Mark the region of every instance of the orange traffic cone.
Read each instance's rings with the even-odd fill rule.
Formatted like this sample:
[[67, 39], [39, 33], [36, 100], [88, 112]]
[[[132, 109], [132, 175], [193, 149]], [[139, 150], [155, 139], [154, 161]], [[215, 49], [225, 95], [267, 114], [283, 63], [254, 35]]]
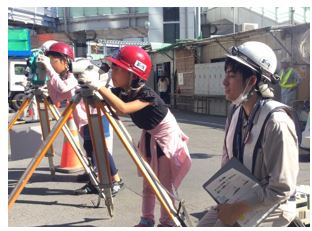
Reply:
[[[59, 172], [66, 173], [71, 173], [78, 172], [83, 170], [83, 167], [71, 145], [65, 135], [64, 138], [62, 153], [60, 165], [56, 170]], [[68, 126], [74, 138], [75, 142], [79, 145], [79, 140], [78, 131], [74, 121], [72, 114], [67, 121], [67, 126]]]

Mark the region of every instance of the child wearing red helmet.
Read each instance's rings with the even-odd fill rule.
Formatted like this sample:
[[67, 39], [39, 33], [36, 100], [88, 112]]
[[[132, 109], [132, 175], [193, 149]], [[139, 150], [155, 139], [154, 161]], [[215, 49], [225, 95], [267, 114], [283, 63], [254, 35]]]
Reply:
[[[152, 65], [150, 57], [142, 48], [135, 46], [125, 46], [119, 50], [118, 54], [112, 57], [108, 57], [107, 60], [112, 63], [112, 78], [115, 88], [110, 90], [105, 87], [91, 72], [86, 71], [80, 76], [80, 80], [92, 89], [96, 89], [119, 114], [129, 114], [132, 120], [142, 131], [139, 147], [140, 152], [150, 165], [164, 187], [173, 195], [173, 187], [177, 189], [183, 179], [191, 167], [191, 160], [187, 146], [188, 137], [183, 133], [174, 117], [164, 102], [154, 90], [145, 85], [150, 73]], [[140, 222], [135, 226], [144, 227], [154, 226], [154, 222], [155, 195], [145, 180], [143, 182], [143, 192], [142, 215]], [[169, 217], [165, 210], [161, 207], [160, 226], [173, 226], [174, 224]]]
[[[65, 43], [61, 42], [57, 42], [52, 44], [46, 52], [46, 55], [38, 58], [38, 61], [44, 63], [47, 69], [47, 73], [50, 78], [47, 84], [49, 95], [53, 102], [60, 102], [65, 100], [69, 100], [76, 94], [76, 90], [80, 88], [77, 80], [73, 74], [69, 70], [70, 62], [74, 60], [74, 52], [72, 47]], [[85, 106], [82, 100], [76, 107], [73, 113], [74, 120], [84, 141], [83, 146], [88, 156], [91, 160], [91, 163], [94, 164], [93, 155], [93, 148], [89, 131], [88, 122]], [[113, 179], [112, 192], [114, 197], [117, 193], [123, 187], [123, 183], [118, 174], [118, 170], [115, 165], [112, 155], [112, 147], [107, 147], [110, 151], [109, 159], [111, 174]], [[96, 188], [92, 184], [90, 180], [88, 183], [81, 188], [74, 191], [76, 195], [97, 193]], [[104, 135], [106, 138], [111, 135], [109, 133]], [[103, 119], [103, 123], [108, 123], [108, 121]], [[50, 59], [50, 60], [46, 57], [47, 55]]]

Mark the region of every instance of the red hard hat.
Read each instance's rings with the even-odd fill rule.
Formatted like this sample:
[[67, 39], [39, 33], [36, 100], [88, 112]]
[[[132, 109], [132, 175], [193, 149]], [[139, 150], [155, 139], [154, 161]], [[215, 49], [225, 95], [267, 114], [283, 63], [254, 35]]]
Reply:
[[151, 61], [150, 57], [145, 50], [140, 47], [136, 46], [126, 46], [122, 48], [121, 48], [117, 54], [118, 55], [116, 55], [112, 57], [107, 57], [106, 59], [111, 62], [122, 68], [131, 72], [138, 76], [140, 78], [146, 81], [148, 79], [151, 69], [152, 64]]
[[49, 55], [50, 52], [56, 52], [65, 55], [72, 60], [74, 60], [74, 52], [72, 47], [66, 43], [61, 42], [57, 42], [50, 46], [49, 50], [46, 53], [46, 55]]

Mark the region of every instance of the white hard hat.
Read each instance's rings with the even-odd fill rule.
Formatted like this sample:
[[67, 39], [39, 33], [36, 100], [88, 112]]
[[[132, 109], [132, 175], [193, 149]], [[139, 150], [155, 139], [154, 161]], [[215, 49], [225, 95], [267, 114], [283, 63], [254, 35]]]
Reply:
[[228, 57], [240, 63], [261, 74], [261, 76], [273, 83], [276, 79], [274, 75], [277, 65], [277, 60], [276, 56], [274, 52], [270, 47], [265, 44], [261, 42], [253, 41], [248, 41], [237, 47], [232, 47], [229, 54], [227, 54]]
[[54, 40], [49, 40], [45, 42], [41, 45], [41, 50], [44, 52], [48, 51], [51, 46], [56, 43], [58, 42]]

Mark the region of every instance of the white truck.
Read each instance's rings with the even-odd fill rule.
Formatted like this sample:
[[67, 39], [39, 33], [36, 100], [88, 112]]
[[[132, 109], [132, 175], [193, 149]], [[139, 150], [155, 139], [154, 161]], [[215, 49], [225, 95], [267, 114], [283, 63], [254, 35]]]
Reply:
[[21, 58], [17, 59], [10, 59], [9, 57], [8, 64], [8, 94], [9, 106], [14, 110], [18, 110], [19, 107], [23, 101], [25, 96], [24, 92], [25, 88], [19, 83], [24, 80], [25, 76], [26, 62], [26, 60]]
[[31, 54], [30, 30], [26, 28], [9, 27], [8, 32], [8, 95], [9, 105], [12, 109], [17, 110], [22, 103], [25, 96], [24, 91], [24, 87], [19, 84], [25, 78], [26, 60]]

